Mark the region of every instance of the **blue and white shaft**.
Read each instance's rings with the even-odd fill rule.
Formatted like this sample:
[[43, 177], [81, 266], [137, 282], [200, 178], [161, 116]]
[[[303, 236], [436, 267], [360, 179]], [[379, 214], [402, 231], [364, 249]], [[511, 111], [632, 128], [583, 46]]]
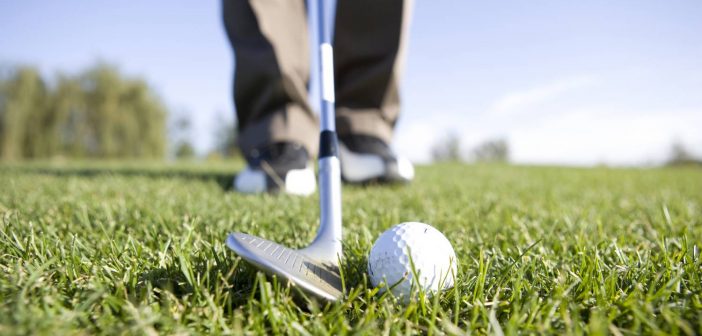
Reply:
[[312, 244], [301, 251], [313, 259], [337, 266], [339, 260], [342, 256], [341, 179], [338, 152], [337, 135], [335, 129], [335, 96], [334, 81], [333, 48], [331, 42], [331, 28], [324, 5], [330, 4], [332, 0], [317, 0], [318, 19], [315, 26], [319, 39], [319, 61], [318, 76], [320, 84], [321, 110], [320, 116], [321, 126], [319, 157], [320, 217], [320, 227], [316, 237]]
[[330, 27], [327, 17], [327, 13], [325, 5], [332, 1], [329, 0], [317, 0], [317, 6], [318, 14], [316, 27], [319, 43], [319, 74], [321, 105], [321, 131], [335, 131], [335, 98], [334, 77], [333, 54], [333, 48], [331, 42], [331, 35], [332, 27]]

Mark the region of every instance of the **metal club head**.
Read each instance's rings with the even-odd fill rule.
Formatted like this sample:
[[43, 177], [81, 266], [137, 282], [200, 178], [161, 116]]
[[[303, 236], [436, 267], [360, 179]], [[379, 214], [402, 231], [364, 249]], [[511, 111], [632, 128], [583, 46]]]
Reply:
[[340, 176], [340, 164], [338, 158], [333, 156], [319, 158], [320, 205], [320, 224], [315, 240], [308, 246], [299, 250], [290, 249], [274, 242], [258, 237], [242, 233], [233, 233], [229, 235], [226, 242], [227, 246], [244, 259], [267, 273], [277, 275], [283, 279], [318, 297], [331, 301], [336, 301], [343, 297], [342, 281], [339, 272], [339, 261], [342, 255], [341, 181]]
[[247, 261], [270, 274], [274, 274], [291, 282], [307, 292], [330, 301], [336, 301], [343, 297], [342, 281], [339, 272], [339, 261], [342, 255], [341, 181], [340, 176], [340, 164], [338, 158], [334, 156], [319, 158], [320, 205], [320, 224], [315, 240], [308, 246], [299, 250], [290, 249], [274, 242], [265, 239], [242, 233], [233, 233], [228, 236], [226, 243], [228, 247]]
[[342, 283], [336, 263], [330, 264], [315, 261], [299, 251], [291, 249], [265, 239], [242, 233], [232, 233], [227, 240], [227, 246], [233, 250], [240, 256], [252, 264], [270, 274], [274, 274], [291, 282], [305, 291], [328, 301], [336, 301], [343, 296]]

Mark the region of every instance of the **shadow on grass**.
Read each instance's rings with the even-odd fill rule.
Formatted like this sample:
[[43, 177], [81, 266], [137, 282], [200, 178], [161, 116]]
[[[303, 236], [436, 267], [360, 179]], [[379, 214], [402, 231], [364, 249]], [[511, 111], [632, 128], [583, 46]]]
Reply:
[[225, 192], [233, 189], [233, 181], [236, 174], [230, 173], [199, 171], [193, 171], [182, 169], [161, 169], [135, 168], [59, 168], [33, 167], [1, 167], [0, 171], [4, 171], [28, 173], [51, 175], [61, 177], [70, 176], [89, 177], [108, 176], [112, 175], [117, 176], [140, 176], [154, 178], [178, 178], [205, 181], [215, 181]]
[[[227, 314], [231, 314], [235, 309], [249, 304], [251, 299], [259, 301], [268, 301], [261, 296], [275, 295], [278, 300], [289, 300], [297, 305], [302, 311], [309, 312], [314, 296], [289, 283], [284, 279], [263, 273], [259, 269], [238, 257], [227, 258], [198, 256], [185, 263], [174, 260], [164, 267], [149, 269], [140, 274], [135, 287], [131, 289], [133, 295], [138, 298], [145, 296], [147, 287], [159, 289], [154, 295], [163, 303], [169, 301], [168, 297], [172, 297], [178, 300], [201, 300], [205, 292], [212, 298], [216, 304], [222, 306]], [[365, 255], [347, 254], [342, 263], [347, 292], [359, 286], [368, 286], [365, 274], [367, 260]], [[271, 292], [265, 295], [261, 292], [261, 280], [269, 283]], [[319, 299], [314, 305], [324, 308], [329, 302]], [[169, 292], [164, 297], [163, 291]]]
[[[164, 267], [155, 268], [144, 271], [139, 275], [138, 280], [132, 294], [138, 297], [146, 294], [145, 289], [149, 287], [166, 291], [175, 298], [179, 300], [202, 300], [205, 293], [213, 298], [220, 304], [231, 309], [245, 305], [256, 288], [256, 269], [242, 263], [240, 259], [233, 258], [214, 263], [207, 258], [197, 257], [190, 260], [186, 266], [181, 262], [176, 261]], [[162, 292], [154, 294], [162, 301], [167, 299]]]

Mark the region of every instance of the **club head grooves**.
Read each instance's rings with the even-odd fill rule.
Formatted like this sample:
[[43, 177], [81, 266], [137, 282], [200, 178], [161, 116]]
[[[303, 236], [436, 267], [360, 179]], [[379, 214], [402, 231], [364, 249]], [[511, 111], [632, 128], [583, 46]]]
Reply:
[[305, 291], [323, 299], [331, 301], [339, 300], [343, 295], [340, 275], [336, 267], [317, 262], [309, 258], [298, 251], [283, 246], [268, 240], [242, 233], [231, 233], [227, 239], [227, 246], [247, 261], [268, 273], [276, 275], [291, 282]]

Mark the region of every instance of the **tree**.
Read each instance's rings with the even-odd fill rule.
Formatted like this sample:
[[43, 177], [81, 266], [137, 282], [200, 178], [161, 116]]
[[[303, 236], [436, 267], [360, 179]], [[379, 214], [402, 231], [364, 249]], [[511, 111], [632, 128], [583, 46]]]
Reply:
[[189, 143], [191, 142], [184, 141], [179, 143], [176, 149], [175, 154], [176, 158], [183, 159], [189, 159], [194, 157], [195, 156], [195, 152], [194, 147]]
[[46, 152], [46, 141], [36, 136], [43, 131], [45, 126], [47, 89], [45, 83], [35, 68], [29, 67], [19, 67], [11, 74], [9, 79], [3, 81], [0, 87], [1, 104], [0, 109], [0, 156], [4, 159], [15, 159], [23, 157], [39, 157]]
[[506, 140], [502, 139], [492, 139], [484, 142], [473, 149], [472, 154], [472, 159], [476, 162], [509, 162], [509, 146]]
[[671, 166], [692, 165], [702, 165], [702, 161], [694, 156], [683, 144], [679, 142], [675, 142], [671, 147], [670, 152], [670, 156], [665, 165]]
[[166, 136], [165, 123], [167, 111], [163, 105], [144, 81], [139, 79], [127, 79], [122, 77], [115, 67], [103, 64], [99, 64], [79, 76], [79, 82], [82, 90], [87, 122], [93, 129], [86, 140], [88, 147], [88, 156], [109, 158], [126, 157], [161, 157], [165, 154], [166, 144]]
[[215, 151], [224, 157], [234, 157], [240, 155], [237, 143], [237, 138], [238, 134], [237, 129], [236, 122], [232, 122], [226, 121], [222, 114], [218, 114], [218, 120], [215, 132], [216, 140]]
[[174, 151], [175, 157], [179, 159], [188, 159], [195, 156], [195, 150], [190, 141], [190, 131], [192, 127], [192, 123], [187, 114], [183, 114], [176, 117], [171, 126], [169, 138], [176, 144]]
[[433, 162], [445, 162], [449, 161], [454, 162], [462, 160], [460, 139], [458, 135], [454, 133], [450, 133], [444, 137], [434, 144], [431, 150], [431, 154]]
[[167, 110], [145, 81], [124, 77], [117, 68], [106, 64], [98, 64], [77, 75], [58, 75], [53, 86], [48, 85], [36, 69], [29, 67], [18, 67], [0, 79], [0, 157], [7, 159], [30, 158], [43, 158], [57, 156], [103, 158], [151, 158], [164, 156], [166, 145], [165, 121]]
[[83, 100], [82, 93], [79, 82], [74, 78], [63, 75], [59, 75], [55, 89], [49, 99], [49, 116], [47, 130], [45, 134], [49, 142], [48, 157], [59, 155], [71, 157], [80, 157], [85, 156], [86, 139], [91, 128], [87, 122]]

